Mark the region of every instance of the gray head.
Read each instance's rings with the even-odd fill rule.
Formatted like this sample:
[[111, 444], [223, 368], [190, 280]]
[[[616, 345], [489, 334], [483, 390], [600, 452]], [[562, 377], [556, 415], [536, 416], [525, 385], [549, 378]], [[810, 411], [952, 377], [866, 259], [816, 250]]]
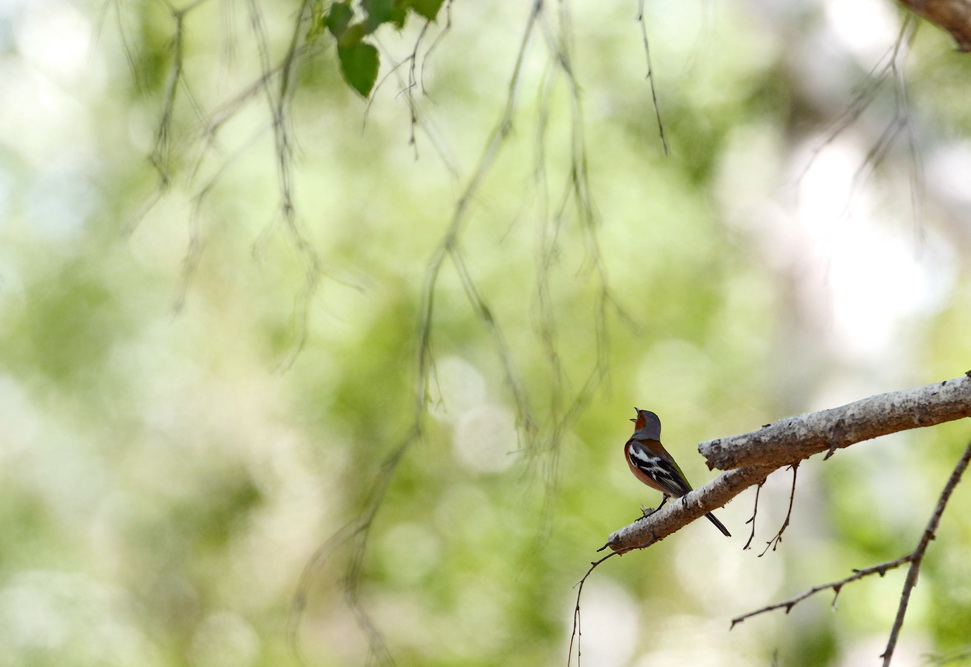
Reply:
[[640, 440], [653, 440], [660, 441], [661, 424], [658, 416], [654, 413], [650, 411], [634, 408], [638, 416], [630, 421], [635, 422], [635, 432], [633, 437]]

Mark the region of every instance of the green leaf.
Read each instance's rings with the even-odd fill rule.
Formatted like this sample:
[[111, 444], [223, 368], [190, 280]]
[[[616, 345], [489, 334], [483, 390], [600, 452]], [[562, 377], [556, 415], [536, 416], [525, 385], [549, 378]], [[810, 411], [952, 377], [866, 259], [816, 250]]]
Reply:
[[[361, 6], [368, 16], [367, 21], [370, 31], [374, 31], [380, 24], [395, 20], [395, 0], [361, 0]], [[397, 13], [403, 13], [400, 9]]]
[[395, 25], [395, 26], [399, 31], [404, 27], [407, 16], [407, 5], [404, 3], [396, 3], [392, 9], [388, 20]]
[[375, 47], [366, 43], [360, 42], [352, 45], [338, 46], [338, 53], [341, 64], [341, 70], [347, 82], [365, 98], [370, 94], [376, 80], [379, 67], [379, 54]]
[[350, 5], [349, 1], [345, 2], [335, 2], [331, 6], [326, 19], [326, 23], [327, 27], [335, 38], [339, 40], [346, 30], [353, 17], [353, 10]]
[[434, 21], [441, 7], [444, 3], [444, 0], [412, 0], [410, 4], [411, 9], [429, 21]]

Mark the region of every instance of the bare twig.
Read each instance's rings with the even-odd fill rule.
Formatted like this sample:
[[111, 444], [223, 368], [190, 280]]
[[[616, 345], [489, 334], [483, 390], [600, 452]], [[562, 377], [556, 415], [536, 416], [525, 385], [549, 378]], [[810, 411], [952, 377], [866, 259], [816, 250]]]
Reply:
[[767, 606], [732, 619], [731, 627], [743, 622], [749, 618], [778, 609], [785, 609], [787, 614], [796, 604], [821, 591], [832, 590], [835, 594], [831, 605], [835, 606], [839, 594], [843, 586], [876, 573], [882, 577], [888, 571], [896, 568], [909, 561], [910, 556], [905, 556], [895, 560], [882, 563], [864, 569], [854, 570], [854, 574], [838, 581], [815, 586], [802, 593], [787, 600]]
[[894, 651], [908, 606], [911, 591], [916, 585], [921, 563], [931, 540], [935, 538], [938, 525], [951, 495], [971, 462], [971, 443], [970, 441], [964, 453], [953, 471], [941, 494], [934, 512], [917, 547], [910, 557], [910, 565], [904, 585], [897, 613], [885, 652], [882, 655], [885, 667], [889, 665]]
[[[789, 503], [786, 516], [781, 526], [772, 539], [767, 542], [765, 548], [759, 557], [764, 556], [770, 548], [775, 551], [782, 540], [782, 536], [788, 526], [789, 526], [793, 508], [797, 481], [798, 463], [791, 466], [792, 472], [792, 483], [790, 493]], [[753, 526], [753, 534], [754, 532], [754, 524]]]
[[913, 127], [903, 67], [909, 52], [909, 46], [914, 40], [919, 23], [913, 15], [907, 15], [902, 22], [897, 38], [866, 76], [862, 84], [858, 86], [849, 105], [831, 124], [824, 137], [812, 150], [806, 163], [796, 181], [801, 181], [824, 149], [830, 145], [868, 109], [888, 82], [892, 87], [894, 99], [894, 112], [854, 173], [840, 219], [848, 218], [855, 194], [870, 175], [882, 164], [901, 133], [905, 134], [908, 150], [911, 157], [910, 172], [912, 215], [916, 229], [920, 232], [920, 214], [924, 192], [924, 178], [922, 162]]
[[[417, 366], [418, 370], [418, 382], [416, 394], [416, 412], [423, 413], [428, 394], [428, 381], [432, 365], [431, 336], [438, 279], [446, 260], [460, 254], [459, 240], [468, 220], [470, 206], [485, 177], [494, 164], [501, 145], [511, 129], [522, 79], [522, 73], [526, 56], [536, 22], [542, 8], [542, 0], [534, 0], [508, 87], [506, 104], [500, 119], [490, 135], [477, 168], [455, 206], [450, 220], [438, 246], [433, 253], [427, 267], [422, 291], [418, 322]], [[524, 419], [527, 424], [532, 419]]]
[[790, 599], [764, 607], [732, 619], [731, 628], [751, 617], [779, 609], [785, 609], [787, 614], [796, 604], [821, 591], [830, 590], [834, 591], [833, 606], [843, 586], [876, 573], [882, 577], [889, 571], [905, 564], [909, 565], [895, 619], [885, 651], [882, 655], [884, 667], [889, 667], [908, 607], [911, 592], [916, 584], [921, 564], [930, 543], [935, 537], [940, 520], [951, 496], [971, 461], [971, 441], [962, 456], [956, 465], [942, 491], [934, 511], [914, 551], [900, 558], [858, 570], [854, 570], [854, 574], [838, 581], [816, 586]]
[[[303, 233], [296, 211], [294, 201], [292, 168], [293, 154], [293, 139], [290, 125], [289, 106], [297, 74], [299, 60], [297, 56], [303, 33], [303, 25], [310, 12], [311, 0], [303, 0], [297, 12], [289, 47], [283, 57], [278, 86], [276, 95], [267, 84], [264, 88], [273, 123], [273, 134], [275, 142], [280, 199], [279, 215], [290, 238], [291, 243], [301, 256], [304, 263], [304, 285], [295, 298], [292, 312], [295, 339], [287, 355], [279, 365], [278, 370], [287, 370], [303, 349], [306, 342], [310, 304], [318, 288], [322, 268], [319, 254]], [[262, 17], [255, 0], [251, 0], [251, 21], [259, 49], [263, 79], [268, 81], [271, 69]]]
[[412, 445], [422, 437], [421, 423], [417, 423], [405, 436], [385, 459], [370, 486], [359, 515], [339, 530], [316, 552], [305, 566], [300, 578], [292, 604], [288, 627], [288, 639], [295, 656], [304, 664], [299, 641], [299, 630], [310, 587], [339, 549], [346, 547], [349, 552], [349, 561], [342, 571], [341, 583], [345, 599], [362, 631], [368, 636], [370, 651], [379, 664], [395, 664], [381, 632], [360, 600], [359, 586], [363, 578], [363, 565], [373, 524], [383, 504], [385, 495], [400, 463]]
[[580, 601], [584, 585], [587, 579], [598, 566], [608, 559], [618, 554], [618, 552], [613, 552], [593, 562], [576, 586], [578, 588], [577, 593], [573, 618], [573, 623], [568, 653], [568, 660], [567, 667], [570, 667], [572, 660], [574, 641], [576, 641], [577, 651], [577, 666], [580, 667], [580, 638], [581, 634], [580, 621]]
[[746, 523], [751, 525], [751, 529], [749, 537], [742, 550], [748, 550], [751, 546], [751, 544], [755, 537], [756, 521], [758, 510], [758, 505], [761, 491], [764, 486], [764, 481], [757, 485], [755, 498], [753, 502], [753, 511], [752, 516], [748, 519]]
[[646, 21], [644, 13], [644, 0], [639, 0], [638, 7], [638, 13], [636, 19], [640, 25], [643, 44], [647, 65], [647, 73], [646, 77], [650, 84], [651, 95], [660, 137], [664, 153], [666, 156], [670, 154], [669, 146], [661, 117], [658, 98], [656, 88], [656, 84], [649, 46], [649, 41], [646, 26]]
[[[910, 45], [915, 38], [918, 22], [908, 15], [901, 26], [898, 37], [890, 51], [886, 64], [879, 75], [875, 77], [871, 98], [856, 98], [860, 105], [857, 115], [869, 105], [884, 82], [891, 81], [894, 97], [894, 113], [854, 174], [841, 218], [848, 218], [854, 193], [858, 191], [865, 180], [882, 164], [901, 132], [905, 133], [911, 158], [912, 213], [916, 226], [919, 222], [920, 201], [923, 185], [922, 163], [914, 134], [903, 69]], [[830, 138], [842, 131], [843, 127], [838, 127]]]

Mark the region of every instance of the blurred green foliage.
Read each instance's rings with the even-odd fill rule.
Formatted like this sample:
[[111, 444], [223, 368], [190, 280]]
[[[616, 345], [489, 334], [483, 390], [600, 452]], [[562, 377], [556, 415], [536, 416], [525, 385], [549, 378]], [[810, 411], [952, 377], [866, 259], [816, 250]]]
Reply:
[[314, 0], [311, 4], [311, 23], [307, 33], [307, 41], [312, 43], [327, 30], [337, 42], [337, 52], [342, 73], [349, 85], [364, 97], [368, 97], [376, 81], [380, 65], [380, 57], [377, 47], [363, 40], [372, 35], [385, 24], [400, 31], [406, 25], [409, 10], [427, 21], [435, 21], [444, 0], [360, 0], [359, 9], [363, 16], [355, 23], [355, 6], [349, 1], [325, 3], [321, 0]]
[[[893, 90], [880, 89], [858, 122], [827, 144], [824, 133], [896, 34], [874, 51], [839, 39], [831, 13], [757, 15], [752, 7], [652, 6], [646, 17], [660, 109], [672, 155], [663, 156], [632, 7], [582, 3], [544, 6], [526, 43], [509, 126], [500, 124], [529, 8], [441, 3], [106, 3], [103, 8], [48, 0], [10, 8], [3, 77], [16, 104], [4, 111], [0, 211], [0, 665], [353, 665], [392, 659], [400, 665], [565, 665], [577, 582], [609, 534], [661, 500], [631, 477], [621, 456], [634, 404], [660, 413], [668, 446], [696, 487], [711, 478], [693, 443], [865, 396], [959, 376], [971, 360], [971, 289], [962, 234], [968, 203], [947, 184], [948, 164], [967, 165], [967, 61], [923, 27], [906, 64], [911, 122], [928, 174], [916, 231], [908, 212], [913, 158], [903, 138], [860, 180], [855, 173], [896, 112]], [[735, 536], [726, 541], [704, 521], [646, 551], [608, 560], [586, 583], [581, 616], [583, 664], [806, 665], [876, 663], [894, 617], [903, 571], [843, 589], [835, 613], [825, 592], [784, 614], [755, 617], [729, 631], [731, 618], [912, 550], [968, 434], [965, 424], [950, 424], [861, 445], [800, 467], [792, 524], [779, 548], [756, 558], [785, 517], [791, 478], [779, 471], [762, 490], [752, 550], [746, 552], [753, 493], [717, 512]], [[900, 662], [966, 649], [971, 600], [969, 496], [961, 487], [927, 556], [902, 639]], [[831, 227], [808, 219], [818, 200], [799, 177], [811, 150], [828, 146], [834, 154]], [[889, 306], [861, 324], [841, 299], [854, 290]], [[886, 236], [904, 246], [906, 261], [879, 260]], [[51, 187], [61, 173], [84, 174], [75, 188]], [[914, 291], [891, 287], [906, 268]], [[445, 257], [433, 281], [429, 267], [437, 248]], [[354, 25], [363, 26], [350, 45], [338, 42]], [[420, 366], [422, 335], [428, 335], [428, 366]], [[290, 88], [279, 84], [291, 55]], [[860, 271], [842, 281], [846, 259]]]

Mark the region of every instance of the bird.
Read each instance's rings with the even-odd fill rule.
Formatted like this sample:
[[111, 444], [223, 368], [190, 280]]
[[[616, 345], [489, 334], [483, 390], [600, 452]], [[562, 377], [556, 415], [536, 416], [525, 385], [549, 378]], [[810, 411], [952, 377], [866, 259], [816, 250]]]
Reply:
[[[692, 490], [691, 486], [677, 463], [660, 442], [661, 425], [659, 417], [653, 412], [634, 408], [638, 417], [630, 420], [635, 423], [635, 431], [624, 447], [625, 457], [632, 472], [642, 483], [661, 492], [664, 496], [661, 506], [667, 501], [668, 497], [680, 498]], [[726, 536], [731, 537], [730, 532], [711, 512], [704, 516]]]

